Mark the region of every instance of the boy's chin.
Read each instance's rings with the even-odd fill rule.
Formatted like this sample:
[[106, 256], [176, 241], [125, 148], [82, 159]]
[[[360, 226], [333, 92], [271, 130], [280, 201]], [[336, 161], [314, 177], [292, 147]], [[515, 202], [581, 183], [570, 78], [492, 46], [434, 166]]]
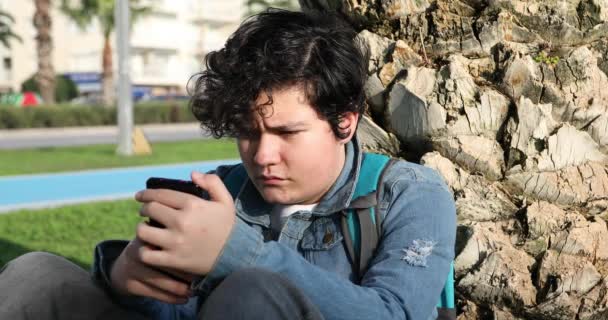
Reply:
[[259, 190], [262, 197], [267, 203], [276, 204], [288, 205], [292, 204], [296, 204], [299, 202], [295, 199], [288, 193], [281, 189], [275, 188], [264, 188], [263, 190]]
[[291, 202], [289, 198], [284, 195], [277, 194], [276, 192], [266, 192], [262, 193], [262, 196], [267, 203], [276, 204], [280, 204], [287, 205], [292, 204], [289, 202]]

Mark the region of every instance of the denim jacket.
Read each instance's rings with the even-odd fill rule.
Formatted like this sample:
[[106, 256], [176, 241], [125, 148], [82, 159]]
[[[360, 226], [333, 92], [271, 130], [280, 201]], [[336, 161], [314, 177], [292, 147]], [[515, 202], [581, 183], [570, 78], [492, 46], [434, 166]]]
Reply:
[[[214, 288], [233, 271], [250, 267], [260, 267], [285, 275], [309, 297], [327, 319], [409, 319], [420, 320], [435, 319], [437, 315], [435, 308], [453, 260], [456, 231], [456, 216], [453, 198], [442, 178], [432, 169], [404, 161], [397, 161], [385, 174], [378, 196], [380, 213], [383, 218], [382, 232], [378, 246], [367, 271], [360, 279], [356, 279], [351, 266], [340, 225], [340, 213], [348, 207], [358, 179], [361, 154], [356, 140], [348, 144], [345, 164], [340, 175], [330, 190], [312, 211], [300, 211], [288, 217], [277, 240], [270, 239], [270, 215], [272, 205], [265, 202], [250, 181], [246, 182], [235, 200], [238, 219], [222, 251], [210, 273], [194, 281], [191, 287], [196, 295], [185, 305], [173, 305], [142, 297], [125, 297], [112, 292], [109, 282], [109, 269], [128, 242], [114, 240], [104, 241], [96, 246], [93, 277], [121, 303], [154, 319], [163, 320], [196, 319], [197, 310]], [[229, 167], [220, 167], [214, 172], [223, 178]]]

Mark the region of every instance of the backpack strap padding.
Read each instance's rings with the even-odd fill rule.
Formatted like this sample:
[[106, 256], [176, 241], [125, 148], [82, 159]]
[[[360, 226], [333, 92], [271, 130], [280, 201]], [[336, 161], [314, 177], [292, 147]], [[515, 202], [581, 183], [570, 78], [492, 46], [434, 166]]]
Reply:
[[[351, 266], [353, 267], [353, 271], [358, 279], [358, 267], [354, 267], [359, 265], [359, 261], [358, 257], [359, 250], [358, 245], [360, 241], [356, 238], [359, 234], [358, 229], [359, 225], [357, 221], [353, 221], [356, 219], [356, 215], [352, 214], [352, 210], [347, 210], [342, 217], [341, 222], [341, 226], [343, 231], [343, 235], [345, 240], [346, 247], [348, 251], [349, 257], [351, 260]], [[354, 246], [357, 245], [357, 248]]]
[[367, 269], [370, 261], [374, 253], [379, 241], [381, 220], [375, 209], [377, 202], [377, 195], [376, 191], [379, 180], [390, 158], [383, 155], [368, 153], [364, 153], [357, 182], [349, 208], [345, 211], [345, 215], [342, 219], [342, 226], [345, 243], [350, 255], [354, 273], [359, 281]]
[[[377, 199], [375, 191], [351, 201], [348, 219], [347, 222], [353, 226], [349, 226], [348, 232], [360, 239], [347, 239], [354, 242], [353, 249], [355, 253], [356, 261], [353, 261], [356, 270], [359, 277], [366, 272], [371, 258], [378, 244], [379, 236], [377, 225], [377, 220], [374, 209], [377, 204]], [[356, 231], [352, 233], [351, 229]], [[357, 226], [359, 230], [356, 230]]]
[[357, 210], [361, 232], [359, 237], [361, 237], [359, 263], [359, 275], [362, 276], [366, 272], [372, 257], [378, 244], [378, 236], [376, 225], [373, 220], [375, 220], [374, 207]]

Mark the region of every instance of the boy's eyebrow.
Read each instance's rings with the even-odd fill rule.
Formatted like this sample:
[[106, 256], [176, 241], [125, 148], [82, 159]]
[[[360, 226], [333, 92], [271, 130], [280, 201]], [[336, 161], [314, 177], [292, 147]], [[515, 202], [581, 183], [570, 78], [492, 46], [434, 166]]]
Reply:
[[285, 130], [297, 128], [302, 127], [306, 127], [307, 123], [304, 121], [291, 121], [293, 122], [289, 122], [276, 125], [277, 126], [266, 125], [267, 128], [273, 130]]

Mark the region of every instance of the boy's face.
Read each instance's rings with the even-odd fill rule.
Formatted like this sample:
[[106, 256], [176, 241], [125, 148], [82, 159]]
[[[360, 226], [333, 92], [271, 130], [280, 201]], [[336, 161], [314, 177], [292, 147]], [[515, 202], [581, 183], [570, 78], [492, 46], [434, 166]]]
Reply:
[[[273, 100], [266, 117], [262, 117], [256, 112], [254, 117], [256, 124], [256, 134], [237, 138], [240, 155], [249, 176], [259, 192], [267, 202], [281, 204], [316, 204], [331, 187], [339, 175], [344, 164], [345, 156], [345, 145], [351, 138], [355, 131], [358, 117], [357, 113], [347, 113], [342, 122], [342, 127], [348, 127], [351, 133], [346, 139], [339, 139], [335, 136], [328, 122], [320, 118], [305, 97], [304, 91], [298, 85], [281, 90], [274, 90], [272, 94]], [[268, 101], [268, 96], [262, 92], [255, 103], [259, 105]]]

